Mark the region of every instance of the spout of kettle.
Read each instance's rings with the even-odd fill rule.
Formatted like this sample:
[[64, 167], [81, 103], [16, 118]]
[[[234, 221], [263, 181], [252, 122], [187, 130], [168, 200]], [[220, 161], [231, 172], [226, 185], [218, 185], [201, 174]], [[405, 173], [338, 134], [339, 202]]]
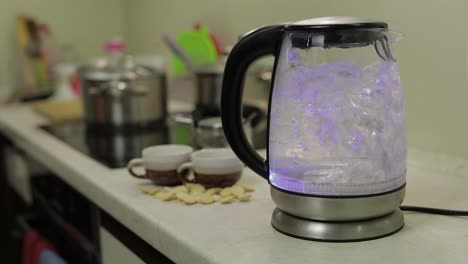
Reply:
[[387, 35], [389, 44], [393, 45], [394, 44], [400, 41], [404, 38], [405, 38], [405, 35], [401, 32], [394, 30], [388, 30], [388, 34]]
[[393, 61], [395, 62], [396, 60], [392, 53], [392, 48], [390, 47], [404, 38], [404, 37], [403, 33], [396, 31], [392, 30], [388, 30], [385, 34], [384, 33], [382, 38], [376, 39], [374, 43], [374, 47], [376, 52], [381, 59], [388, 61]]

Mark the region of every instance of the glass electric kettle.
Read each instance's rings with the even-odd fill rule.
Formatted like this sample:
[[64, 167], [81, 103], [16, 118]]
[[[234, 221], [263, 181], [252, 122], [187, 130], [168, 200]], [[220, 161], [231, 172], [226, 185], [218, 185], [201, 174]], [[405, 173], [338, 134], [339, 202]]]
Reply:
[[[297, 22], [263, 27], [249, 32], [236, 44], [228, 58], [224, 75], [221, 105], [223, 128], [231, 147], [243, 162], [255, 172], [269, 181], [273, 200], [278, 206], [273, 215], [272, 225], [284, 233], [310, 239], [347, 241], [374, 238], [395, 232], [403, 226], [403, 217], [398, 208], [403, 199], [406, 176], [406, 142], [402, 92], [397, 65], [390, 46], [398, 39], [398, 34], [389, 31], [386, 23], [367, 19], [350, 17], [322, 17]], [[243, 130], [241, 109], [243, 81], [246, 70], [253, 61], [265, 55], [274, 55], [275, 61], [269, 103], [269, 116], [267, 152], [267, 161], [263, 160], [248, 143]], [[329, 221], [342, 225], [326, 225], [319, 234], [309, 226], [319, 224]], [[387, 223], [384, 228], [366, 225], [369, 221]], [[369, 227], [360, 230], [358, 225]], [[300, 225], [294, 221], [305, 222]]]

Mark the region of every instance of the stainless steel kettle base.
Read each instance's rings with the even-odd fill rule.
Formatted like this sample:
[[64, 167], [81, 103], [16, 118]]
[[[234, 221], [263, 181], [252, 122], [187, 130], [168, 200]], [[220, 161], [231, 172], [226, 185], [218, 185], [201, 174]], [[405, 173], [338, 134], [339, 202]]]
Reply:
[[330, 242], [351, 242], [368, 240], [380, 238], [394, 234], [403, 228], [404, 224], [404, 220], [402, 212], [398, 209], [391, 213], [381, 217], [370, 219], [356, 221], [334, 222], [316, 221], [297, 217], [286, 213], [275, 207], [272, 217], [271, 225], [280, 232], [287, 235], [303, 239]]

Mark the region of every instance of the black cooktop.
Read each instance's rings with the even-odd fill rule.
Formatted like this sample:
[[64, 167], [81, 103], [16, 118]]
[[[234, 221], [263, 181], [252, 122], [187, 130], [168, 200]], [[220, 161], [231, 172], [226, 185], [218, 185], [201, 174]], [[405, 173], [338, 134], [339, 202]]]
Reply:
[[130, 159], [141, 156], [141, 152], [144, 148], [155, 145], [165, 144], [169, 144], [169, 128], [165, 125], [155, 126], [151, 128], [126, 130], [106, 129], [86, 126], [86, 123], [82, 120], [72, 121], [47, 125], [40, 127], [63, 141], [72, 147], [111, 168], [120, 168], [125, 167]]
[[[141, 151], [145, 148], [151, 146], [171, 143], [169, 133], [170, 129], [165, 122], [161, 121], [156, 122], [151, 125], [144, 128], [130, 127], [108, 127], [89, 125], [83, 120], [75, 120], [66, 122], [49, 124], [41, 128], [68, 144], [72, 147], [111, 168], [121, 168], [125, 167], [130, 159], [141, 156]], [[219, 116], [219, 110], [203, 107], [199, 107], [191, 113], [195, 124], [204, 117]], [[264, 116], [263, 112], [257, 107], [248, 105], [244, 105], [243, 112], [246, 118], [256, 112], [256, 116], [252, 121], [252, 126], [255, 126]]]

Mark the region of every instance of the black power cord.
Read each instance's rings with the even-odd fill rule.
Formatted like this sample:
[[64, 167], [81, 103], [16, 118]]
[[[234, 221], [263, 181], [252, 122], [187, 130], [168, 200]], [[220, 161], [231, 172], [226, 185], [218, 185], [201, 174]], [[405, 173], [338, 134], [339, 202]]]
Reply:
[[400, 206], [401, 211], [408, 211], [419, 212], [424, 213], [441, 215], [456, 216], [468, 216], [468, 211], [450, 210], [446, 209], [434, 208], [425, 207], [411, 206]]

